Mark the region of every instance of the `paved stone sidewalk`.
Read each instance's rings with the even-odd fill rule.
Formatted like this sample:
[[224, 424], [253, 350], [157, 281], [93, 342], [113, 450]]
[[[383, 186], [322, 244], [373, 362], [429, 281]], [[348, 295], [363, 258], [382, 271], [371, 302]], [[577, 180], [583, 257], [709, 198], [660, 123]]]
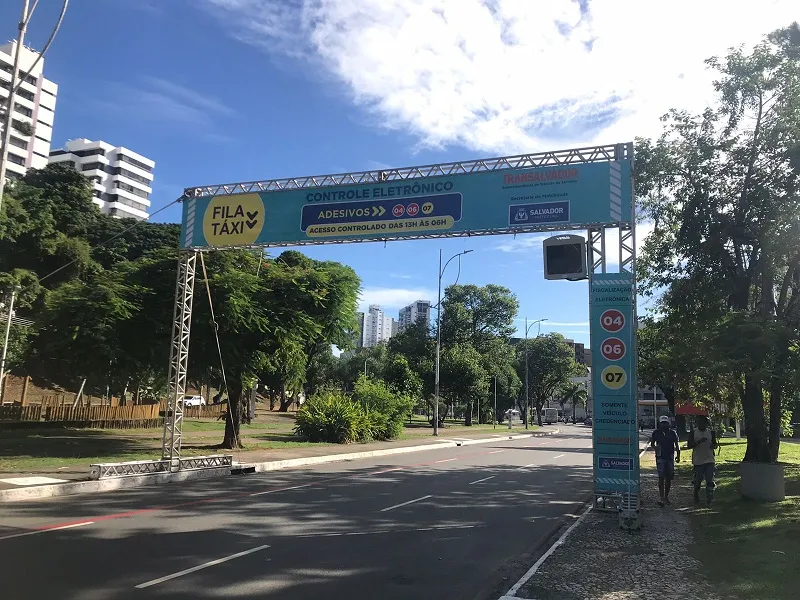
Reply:
[[516, 597], [537, 600], [650, 600], [654, 598], [667, 598], [671, 600], [722, 600], [713, 588], [702, 576], [699, 562], [690, 556], [688, 545], [692, 539], [689, 520], [685, 510], [692, 505], [691, 483], [675, 480], [671, 494], [672, 506], [661, 508], [658, 504], [657, 478], [645, 476], [643, 469], [642, 486], [642, 531], [629, 533], [619, 529], [616, 514], [592, 510], [517, 593]]

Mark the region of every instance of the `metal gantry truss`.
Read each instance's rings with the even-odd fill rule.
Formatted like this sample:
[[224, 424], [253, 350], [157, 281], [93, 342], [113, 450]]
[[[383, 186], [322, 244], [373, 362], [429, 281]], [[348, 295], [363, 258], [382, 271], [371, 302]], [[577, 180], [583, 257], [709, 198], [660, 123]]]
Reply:
[[[95, 480], [113, 477], [122, 477], [140, 475], [149, 475], [173, 472], [170, 460], [162, 459], [163, 460], [132, 461], [117, 463], [109, 463], [91, 464], [90, 469], [90, 479]], [[179, 459], [180, 463], [180, 470], [218, 468], [233, 467], [233, 455], [209, 455], [184, 458]]]
[[169, 385], [162, 442], [162, 460], [168, 461], [170, 471], [180, 470], [183, 415], [183, 403], [186, 387], [194, 287], [196, 268], [197, 252], [191, 251], [182, 254], [179, 259], [177, 276], [168, 380]]
[[423, 178], [517, 169], [622, 160], [632, 155], [632, 144], [624, 143], [518, 155], [505, 157], [454, 162], [411, 167], [364, 171], [347, 173], [263, 180], [192, 187], [184, 189], [184, 195], [188, 198], [192, 198], [260, 192], [270, 192], [334, 186], [382, 183]]
[[[184, 190], [184, 200], [192, 201], [198, 198], [253, 193], [392, 182], [444, 176], [564, 165], [633, 160], [633, 146], [630, 142], [562, 150], [532, 153], [496, 158], [471, 160], [411, 167], [353, 172], [340, 174], [285, 178], [189, 187]], [[171, 470], [181, 469], [181, 434], [183, 415], [182, 401], [185, 392], [191, 323], [192, 302], [197, 252], [211, 249], [199, 248], [185, 252], [180, 258], [176, 288], [172, 341], [169, 369], [169, 394], [165, 420], [161, 459], [168, 461]], [[635, 245], [633, 223], [610, 222], [601, 224], [541, 225], [503, 230], [479, 230], [455, 234], [424, 234], [396, 239], [430, 239], [460, 236], [476, 236], [550, 231], [587, 230], [589, 235], [589, 257], [590, 273], [605, 272], [607, 267], [605, 237], [607, 228], [619, 227], [620, 243], [620, 270], [634, 271], [633, 249]], [[253, 248], [350, 243], [365, 241], [388, 241], [394, 238], [372, 238], [365, 240], [314, 240], [258, 245]], [[214, 247], [216, 251], [226, 247]]]

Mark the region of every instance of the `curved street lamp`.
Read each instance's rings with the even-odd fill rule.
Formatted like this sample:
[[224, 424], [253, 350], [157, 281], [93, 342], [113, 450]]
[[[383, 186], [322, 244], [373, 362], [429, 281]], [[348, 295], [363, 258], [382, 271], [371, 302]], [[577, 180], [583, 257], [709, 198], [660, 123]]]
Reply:
[[529, 378], [528, 355], [528, 344], [527, 346], [528, 333], [530, 329], [534, 324], [538, 324], [537, 334], [537, 338], [539, 337], [541, 329], [541, 323], [549, 319], [545, 318], [532, 321], [529, 326], [527, 316], [525, 319], [525, 394], [525, 428], [529, 430]]
[[465, 250], [450, 257], [442, 268], [442, 252], [440, 248], [439, 257], [438, 288], [437, 313], [437, 334], [435, 360], [435, 394], [433, 428], [433, 435], [438, 437], [439, 429], [439, 410], [440, 370], [441, 329], [441, 315], [442, 317], [441, 297], [442, 277], [449, 263], [455, 258], [459, 257], [459, 274], [460, 272], [460, 257], [468, 253], [472, 252], [472, 250]]

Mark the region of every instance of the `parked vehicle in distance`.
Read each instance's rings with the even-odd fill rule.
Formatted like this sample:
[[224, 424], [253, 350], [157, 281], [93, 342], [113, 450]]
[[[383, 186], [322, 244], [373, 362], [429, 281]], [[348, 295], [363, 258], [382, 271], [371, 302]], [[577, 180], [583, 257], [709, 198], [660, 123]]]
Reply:
[[592, 418], [591, 416], [587, 416], [584, 421], [584, 425], [592, 426], [593, 422]]
[[204, 397], [200, 395], [188, 395], [184, 397], [183, 403], [184, 407], [197, 407], [206, 405], [206, 401]]
[[559, 420], [557, 408], [543, 408], [542, 411], [542, 421], [548, 425], [556, 422]]

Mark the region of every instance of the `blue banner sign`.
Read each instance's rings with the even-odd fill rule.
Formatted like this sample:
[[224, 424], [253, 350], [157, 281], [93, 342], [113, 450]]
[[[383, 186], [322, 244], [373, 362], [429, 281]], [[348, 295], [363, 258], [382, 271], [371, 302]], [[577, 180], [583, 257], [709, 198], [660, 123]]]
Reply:
[[634, 304], [635, 300], [632, 275], [628, 273], [593, 274], [591, 289], [590, 329], [592, 350], [593, 431], [595, 491], [639, 493], [639, 450], [637, 412], [637, 391], [635, 367], [635, 341]]
[[512, 205], [509, 208], [509, 226], [524, 226], [532, 224], [549, 223], [569, 223], [570, 219], [570, 206], [569, 201], [560, 201], [556, 202], [545, 202], [532, 204]]
[[630, 160], [458, 174], [378, 183], [269, 191], [184, 199], [181, 246], [187, 248], [291, 245], [297, 243], [321, 243], [334, 240], [397, 239], [420, 237], [433, 234], [458, 235], [538, 230], [563, 224], [565, 229], [632, 221]]
[[462, 194], [456, 193], [417, 197], [409, 199], [373, 200], [355, 202], [308, 204], [302, 207], [301, 229], [308, 237], [339, 237], [344, 235], [384, 233], [388, 235], [413, 231], [420, 232], [450, 229], [462, 218]]

